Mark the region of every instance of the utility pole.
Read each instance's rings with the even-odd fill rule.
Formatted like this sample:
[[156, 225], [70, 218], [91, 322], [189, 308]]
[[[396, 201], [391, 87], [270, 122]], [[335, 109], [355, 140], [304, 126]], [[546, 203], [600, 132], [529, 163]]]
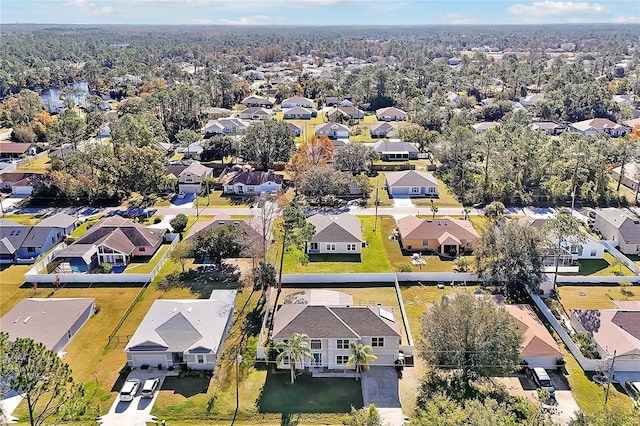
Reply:
[[375, 217], [374, 222], [373, 233], [375, 234], [377, 229], [378, 211], [379, 198], [378, 197], [379, 186], [377, 182], [376, 184], [376, 188], [375, 207]]
[[614, 366], [616, 355], [616, 349], [615, 351], [614, 349], [613, 358], [610, 365], [606, 391], [605, 395], [604, 408], [606, 410], [609, 394], [611, 382], [612, 382], [614, 373]]
[[233, 418], [231, 425], [234, 425], [237, 415], [239, 408], [239, 365], [242, 361], [242, 356], [240, 353], [240, 346], [236, 346], [236, 355], [235, 359], [236, 375], [236, 406]]

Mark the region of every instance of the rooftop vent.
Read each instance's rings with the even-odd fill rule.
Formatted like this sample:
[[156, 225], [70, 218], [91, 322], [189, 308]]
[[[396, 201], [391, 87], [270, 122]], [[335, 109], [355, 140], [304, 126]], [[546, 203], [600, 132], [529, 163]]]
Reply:
[[32, 318], [32, 317], [33, 316], [29, 316], [22, 321], [24, 325], [25, 324]]

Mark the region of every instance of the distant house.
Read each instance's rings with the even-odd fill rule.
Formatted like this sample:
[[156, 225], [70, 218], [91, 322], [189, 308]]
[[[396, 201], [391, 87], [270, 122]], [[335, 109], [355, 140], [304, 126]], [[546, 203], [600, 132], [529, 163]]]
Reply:
[[70, 236], [77, 224], [77, 218], [73, 216], [69, 215], [65, 213], [60, 212], [48, 217], [47, 217], [37, 224], [36, 227], [51, 227], [58, 228], [62, 230], [65, 236]]
[[48, 113], [51, 114], [58, 114], [63, 111], [66, 107], [64, 101], [57, 99], [50, 99], [44, 102], [45, 106], [46, 105]]
[[240, 102], [247, 107], [256, 107], [271, 108], [275, 105], [275, 100], [268, 98], [257, 96], [249, 96]]
[[408, 142], [381, 142], [374, 144], [375, 151], [379, 154], [381, 161], [405, 161], [417, 159], [419, 151], [414, 145]]
[[361, 254], [363, 244], [362, 233], [362, 226], [358, 217], [347, 213], [337, 215], [331, 215], [317, 214], [308, 218], [308, 221], [315, 226], [315, 231], [313, 237], [307, 243], [307, 254]]
[[626, 126], [630, 129], [634, 129], [636, 126], [640, 126], [640, 118], [634, 118], [634, 119], [623, 121], [622, 124]]
[[223, 191], [225, 193], [241, 195], [255, 195], [264, 192], [277, 192], [282, 190], [283, 176], [274, 174], [271, 170], [267, 172], [261, 171], [249, 171], [244, 170], [240, 171], [234, 171], [224, 176]]
[[301, 107], [293, 107], [284, 111], [283, 116], [284, 119], [298, 119], [307, 120], [317, 116], [317, 111], [312, 109]]
[[551, 136], [555, 136], [559, 135], [563, 133], [567, 130], [566, 126], [550, 121], [543, 121], [539, 122], [535, 122], [530, 125], [534, 129]]
[[606, 118], [596, 118], [573, 123], [570, 126], [570, 130], [585, 135], [594, 135], [600, 133], [606, 133], [613, 137], [617, 137], [624, 136], [629, 130], [627, 127], [616, 123]]
[[617, 245], [620, 251], [627, 254], [640, 254], [640, 219], [632, 214], [628, 210], [617, 208], [596, 209], [595, 226], [602, 234], [604, 240], [612, 241], [614, 245]]
[[16, 172], [9, 172], [0, 174], [0, 189], [11, 190], [11, 194], [23, 196], [31, 195], [33, 191], [33, 185], [35, 181], [40, 175], [34, 173]]
[[340, 99], [339, 97], [335, 96], [328, 96], [325, 98], [325, 102], [326, 106], [333, 106], [338, 104]]
[[201, 131], [202, 134], [207, 135], [219, 134], [226, 135], [243, 135], [250, 124], [239, 118], [218, 118], [220, 119], [210, 120]]
[[319, 137], [320, 136], [324, 135], [331, 139], [348, 139], [349, 135], [349, 127], [345, 125], [333, 122], [326, 123], [315, 125], [315, 135]]
[[633, 162], [625, 164], [624, 173], [623, 173], [621, 165], [611, 170], [611, 175], [613, 180], [617, 182], [620, 178], [620, 175], [623, 174], [621, 182], [624, 185], [634, 191], [637, 191], [639, 187], [640, 171], [640, 165], [636, 162]]
[[485, 122], [476, 123], [471, 126], [477, 135], [485, 132], [490, 129], [499, 125], [500, 123], [493, 121]]
[[0, 264], [9, 264], [13, 263], [22, 264], [29, 264], [34, 263], [39, 256], [48, 251], [62, 241], [63, 241], [66, 235], [63, 228], [59, 227], [45, 226], [27, 226], [16, 223], [9, 220], [3, 220], [0, 223]]
[[199, 159], [204, 149], [202, 140], [191, 144], [186, 147], [179, 147], [174, 151], [178, 154], [182, 154], [184, 159]]
[[[254, 216], [250, 219], [245, 220], [233, 219], [227, 215], [216, 215], [215, 218], [207, 222], [200, 221], [195, 223], [190, 230], [184, 241], [191, 242], [195, 241], [197, 234], [200, 232], [208, 230], [214, 230], [223, 225], [233, 225], [238, 227], [243, 231], [244, 235], [243, 239], [257, 242], [262, 241], [263, 237], [262, 232], [262, 226], [258, 217]], [[266, 235], [267, 239], [271, 239], [271, 235]]]
[[524, 97], [520, 97], [519, 99], [519, 103], [524, 106], [535, 105], [544, 99], [544, 95], [542, 94], [532, 94], [534, 95], [529, 95]]
[[56, 353], [61, 353], [65, 347], [95, 312], [94, 298], [25, 298], [18, 302], [0, 321], [0, 331], [8, 333], [8, 342], [13, 342], [19, 338], [30, 338]]
[[394, 126], [387, 122], [376, 124], [370, 127], [370, 133], [372, 137], [380, 138], [383, 137], [385, 138], [389, 136], [389, 134], [395, 130]]
[[376, 111], [376, 116], [379, 121], [403, 121], [407, 119], [407, 113], [400, 109], [393, 107], [389, 107], [385, 108], [381, 108]]
[[298, 137], [302, 135], [303, 130], [302, 127], [296, 124], [292, 123], [286, 123], [288, 129], [294, 137]]
[[[283, 304], [275, 314], [273, 330], [273, 343], [288, 341], [294, 333], [302, 333], [308, 335], [312, 358], [304, 359], [295, 366], [299, 369], [308, 368], [317, 374], [330, 369], [335, 373], [341, 370], [355, 369], [355, 365], [345, 366], [351, 354], [350, 343], [361, 343], [372, 347], [371, 353], [378, 358], [371, 363], [391, 367], [398, 359], [400, 354], [401, 334], [399, 322], [392, 307], [382, 306], [314, 306], [303, 304]], [[285, 359], [279, 364], [279, 368], [290, 368], [289, 360]]]
[[350, 106], [337, 106], [327, 112], [327, 119], [330, 121], [334, 121], [338, 120], [340, 116], [352, 119], [364, 119], [364, 112], [356, 107]]
[[214, 290], [209, 299], [163, 299], [155, 301], [136, 330], [124, 349], [127, 356], [127, 366], [134, 368], [145, 366], [155, 368], [159, 366], [165, 369], [171, 367], [180, 368], [184, 367], [196, 370], [213, 370], [221, 351], [234, 311], [235, 290]]
[[59, 264], [59, 268], [55, 273], [85, 273], [101, 264], [110, 263], [114, 268], [125, 268], [134, 257], [152, 257], [164, 241], [164, 236], [167, 230], [158, 228], [150, 228], [126, 218], [115, 215], [103, 218], [97, 222], [81, 237], [72, 244], [57, 253], [54, 262]]
[[314, 103], [313, 100], [303, 97], [299, 96], [295, 96], [283, 100], [281, 104], [283, 109], [299, 107], [310, 109], [313, 108]]
[[220, 118], [227, 117], [231, 115], [231, 110], [225, 108], [213, 107], [202, 108], [202, 112], [207, 115], [208, 120], [209, 119], [215, 119]]
[[253, 120], [265, 120], [270, 119], [272, 114], [272, 110], [261, 107], [249, 107], [239, 113], [238, 116], [240, 119]]
[[596, 346], [596, 353], [604, 360], [615, 357], [615, 367], [616, 371], [640, 372], [640, 301], [614, 301], [615, 309], [586, 310], [572, 310], [570, 322], [573, 328], [578, 332], [587, 332]]
[[414, 216], [407, 216], [397, 220], [400, 243], [405, 250], [418, 251], [427, 251], [444, 255], [453, 256], [472, 251], [479, 239], [479, 235], [472, 225], [470, 221], [454, 219], [448, 216], [422, 220]]
[[520, 351], [521, 358], [526, 361], [529, 368], [534, 368], [539, 367], [549, 369], [556, 369], [558, 360], [563, 356], [558, 344], [530, 306], [525, 304], [520, 304], [516, 305], [506, 305], [505, 307], [515, 320], [518, 327], [523, 337], [523, 342]]
[[4, 142], [0, 142], [0, 158], [4, 158], [15, 159], [28, 155], [35, 155], [37, 151], [36, 145], [29, 143], [22, 143]]
[[412, 169], [407, 171], [391, 172], [385, 172], [387, 190], [391, 196], [401, 195], [439, 197], [439, 187], [437, 182], [431, 173], [419, 172]]
[[213, 169], [205, 166], [198, 162], [194, 162], [189, 165], [175, 166], [169, 166], [168, 169], [175, 169], [177, 173], [176, 177], [178, 181], [178, 188], [179, 192], [199, 194], [205, 189], [206, 183], [206, 179], [213, 177]]

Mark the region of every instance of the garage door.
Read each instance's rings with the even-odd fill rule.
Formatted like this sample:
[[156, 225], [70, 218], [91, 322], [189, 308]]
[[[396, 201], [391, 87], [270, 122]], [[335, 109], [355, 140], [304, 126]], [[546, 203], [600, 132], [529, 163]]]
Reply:
[[33, 186], [12, 186], [12, 191], [14, 195], [31, 195], [33, 190]]
[[133, 367], [139, 367], [143, 365], [148, 365], [155, 368], [158, 364], [162, 364], [164, 368], [167, 367], [167, 355], [133, 355]]
[[408, 195], [409, 193], [409, 187], [389, 187], [389, 191], [391, 195]]
[[200, 185], [194, 184], [179, 184], [179, 190], [180, 192], [193, 193], [199, 193], [200, 191]]

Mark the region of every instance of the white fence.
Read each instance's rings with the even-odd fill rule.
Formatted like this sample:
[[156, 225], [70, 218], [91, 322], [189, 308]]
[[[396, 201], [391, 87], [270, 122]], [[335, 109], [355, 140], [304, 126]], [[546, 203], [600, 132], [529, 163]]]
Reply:
[[342, 284], [384, 282], [394, 283], [396, 279], [401, 282], [414, 281], [456, 282], [477, 281], [477, 275], [469, 273], [458, 273], [419, 272], [415, 273], [358, 273], [352, 274], [348, 273], [342, 274], [289, 274], [283, 275], [283, 284]]
[[639, 266], [618, 250], [608, 241], [603, 240], [599, 242], [605, 246], [606, 250], [610, 253], [637, 275], [640, 274], [640, 266]]

